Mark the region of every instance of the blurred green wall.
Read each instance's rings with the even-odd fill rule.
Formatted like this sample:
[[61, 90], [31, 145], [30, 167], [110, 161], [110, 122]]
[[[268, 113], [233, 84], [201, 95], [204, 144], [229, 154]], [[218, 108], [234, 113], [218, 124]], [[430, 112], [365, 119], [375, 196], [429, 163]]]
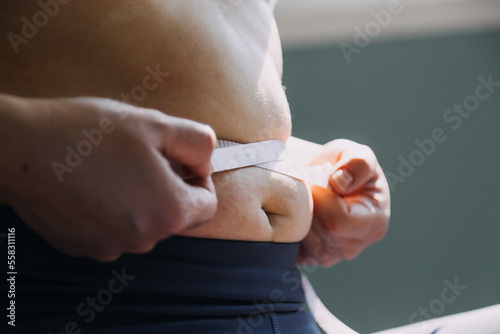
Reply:
[[[421, 308], [429, 308], [428, 315], [435, 317], [500, 303], [500, 180], [500, 86], [455, 130], [451, 127], [457, 123], [442, 120], [446, 111], [475, 93], [479, 76], [486, 78], [491, 74], [493, 81], [500, 82], [500, 32], [461, 36], [451, 36], [372, 44], [353, 56], [349, 65], [337, 45], [307, 50], [284, 50], [285, 69], [284, 82], [291, 107], [295, 136], [322, 143], [335, 138], [347, 138], [372, 146], [384, 170], [398, 175], [399, 155], [408, 160], [412, 152], [414, 160], [419, 158], [415, 141], [430, 138], [434, 128], [441, 128], [447, 136], [446, 142], [436, 145], [435, 151], [402, 182], [395, 183], [392, 193], [392, 214], [390, 231], [383, 241], [369, 248], [356, 260], [339, 264], [333, 268], [312, 270], [310, 278], [324, 302], [340, 319], [362, 333], [408, 324], [410, 316]], [[441, 300], [441, 292], [446, 286], [445, 279], [452, 283], [456, 280], [467, 287], [453, 302], [446, 303]], [[414, 319], [425, 319], [419, 315]]]

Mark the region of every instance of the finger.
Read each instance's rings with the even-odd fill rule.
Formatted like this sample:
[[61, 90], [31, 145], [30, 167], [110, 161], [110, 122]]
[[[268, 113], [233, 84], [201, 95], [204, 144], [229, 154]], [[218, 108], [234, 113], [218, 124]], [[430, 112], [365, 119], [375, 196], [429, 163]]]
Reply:
[[315, 231], [311, 230], [308, 234], [304, 240], [302, 240], [298, 255], [297, 260], [301, 265], [313, 265], [332, 266], [342, 260], [341, 254], [335, 251], [335, 247], [331, 247], [323, 242], [322, 238]]
[[[146, 223], [141, 225], [144, 226], [143, 234], [152, 236], [157, 242], [188, 228], [195, 224], [206, 221], [215, 209], [217, 202], [214, 187], [210, 179], [205, 181], [200, 178], [193, 179], [188, 182], [175, 173], [170, 164], [161, 153], [152, 146], [150, 150], [152, 164], [147, 173], [149, 177], [146, 181], [147, 193], [141, 193], [139, 189], [138, 201], [148, 209], [141, 216]], [[154, 184], [150, 184], [150, 179]], [[194, 206], [197, 210], [192, 210]]]
[[334, 167], [335, 171], [330, 178], [330, 184], [333, 190], [340, 194], [345, 195], [349, 194], [359, 189], [376, 176], [376, 172], [377, 161], [370, 155], [365, 158], [355, 158], [341, 159]]
[[335, 255], [343, 260], [347, 260], [349, 261], [354, 259], [362, 253], [362, 252], [367, 246], [362, 240], [345, 238], [339, 238], [337, 241], [337, 247], [333, 251], [337, 254]]
[[202, 178], [209, 176], [212, 172], [212, 167], [210, 161], [211, 156], [216, 143], [216, 137], [214, 132], [211, 127], [203, 124], [187, 120], [166, 116], [162, 134], [161, 146], [160, 150], [166, 158], [171, 159], [186, 166], [189, 171]]
[[321, 223], [317, 224], [313, 223], [312, 228], [321, 225], [322, 230], [317, 231], [319, 235], [325, 234], [342, 235], [340, 236], [351, 235], [353, 227], [349, 223], [348, 216], [349, 218], [349, 209], [342, 197], [330, 190], [321, 188], [316, 186], [311, 186], [314, 206], [314, 212], [318, 217]]
[[316, 218], [312, 226], [313, 233], [317, 238], [317, 244], [321, 245], [323, 250], [323, 255], [317, 249], [315, 252], [315, 258], [319, 259], [322, 264], [329, 263], [326, 265], [331, 265], [342, 260], [351, 260], [358, 256], [368, 244], [366, 240], [353, 237], [343, 237], [329, 233], [324, 229], [320, 221], [319, 222]]
[[320, 222], [316, 220], [316, 225], [313, 220], [313, 226], [310, 232], [301, 243], [301, 247], [299, 251], [298, 260], [302, 265], [312, 265], [319, 264], [323, 266], [331, 266], [343, 260], [351, 260], [357, 257], [369, 244], [362, 240], [354, 238], [347, 238], [334, 236], [323, 229]]
[[217, 208], [217, 198], [214, 184], [210, 176], [205, 178], [195, 178], [181, 184], [180, 185], [178, 201], [178, 208], [180, 211], [182, 219], [187, 228], [192, 228], [212, 220]]
[[[343, 197], [332, 191], [315, 186], [311, 187], [314, 204], [314, 212], [320, 220], [319, 225], [313, 222], [312, 229], [316, 228], [319, 235], [331, 235], [346, 238], [374, 240], [379, 238], [387, 228], [386, 218], [383, 210], [379, 209], [374, 201], [369, 195], [356, 195], [347, 197]], [[322, 230], [317, 229], [320, 225]]]

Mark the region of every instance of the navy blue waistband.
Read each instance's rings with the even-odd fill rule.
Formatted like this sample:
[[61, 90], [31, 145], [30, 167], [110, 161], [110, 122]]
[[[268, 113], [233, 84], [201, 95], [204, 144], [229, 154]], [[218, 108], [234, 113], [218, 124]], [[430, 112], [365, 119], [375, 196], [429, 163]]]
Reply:
[[91, 315], [76, 311], [81, 303], [87, 304], [87, 298], [100, 298], [106, 302], [111, 296], [112, 301], [103, 308], [94, 322], [104, 324], [118, 322], [123, 325], [137, 323], [139, 318], [141, 322], [174, 321], [182, 319], [233, 316], [249, 314], [253, 312], [292, 312], [300, 310], [304, 302], [304, 295], [301, 285], [300, 271], [294, 266], [300, 243], [278, 243], [209, 239], [174, 236], [159, 243], [150, 253], [141, 255], [127, 254], [112, 263], [103, 263], [89, 259], [75, 258], [60, 253], [36, 234], [18, 218], [10, 208], [0, 207], [0, 219], [4, 227], [16, 227], [17, 251], [17, 261], [19, 265], [18, 292], [19, 318], [36, 319], [52, 323], [68, 319], [85, 320]]

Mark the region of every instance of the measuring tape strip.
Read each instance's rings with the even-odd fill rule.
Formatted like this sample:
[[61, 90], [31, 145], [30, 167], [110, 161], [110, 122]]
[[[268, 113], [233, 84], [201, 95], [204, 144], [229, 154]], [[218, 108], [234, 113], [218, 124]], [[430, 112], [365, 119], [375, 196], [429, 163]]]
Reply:
[[285, 142], [281, 140], [270, 140], [245, 144], [238, 143], [224, 140], [218, 140], [216, 148], [213, 153], [211, 158], [211, 162], [214, 168], [214, 173], [234, 169], [252, 166], [265, 169], [282, 174], [314, 184], [324, 188], [328, 188], [330, 174], [322, 170], [320, 166], [313, 167], [295, 162], [290, 160], [286, 152]]
[[327, 334], [359, 334], [343, 323], [336, 317], [330, 312], [317, 295], [315, 291], [310, 282], [304, 274], [302, 274], [302, 285], [305, 293], [306, 301], [307, 305], [315, 320], [318, 324], [323, 330]]
[[[324, 188], [328, 188], [330, 174], [325, 171], [319, 166], [313, 167], [297, 163], [289, 159], [286, 153], [285, 141], [279, 140], [270, 140], [245, 144], [238, 143], [224, 140], [218, 140], [216, 148], [213, 153], [211, 158], [211, 162], [214, 168], [214, 173], [246, 167], [252, 166], [262, 168], [308, 182], [320, 186]], [[319, 326], [328, 334], [357, 334], [356, 332], [344, 324], [329, 311], [321, 301], [317, 295], [308, 279], [302, 274], [302, 282], [308, 307]]]
[[214, 169], [214, 173], [229, 170], [246, 167], [279, 160], [283, 160], [288, 158], [285, 149], [285, 142], [280, 140], [274, 140], [250, 143], [246, 144], [241, 144], [234, 142], [223, 140], [217, 140], [217, 145], [212, 155], [211, 160]]

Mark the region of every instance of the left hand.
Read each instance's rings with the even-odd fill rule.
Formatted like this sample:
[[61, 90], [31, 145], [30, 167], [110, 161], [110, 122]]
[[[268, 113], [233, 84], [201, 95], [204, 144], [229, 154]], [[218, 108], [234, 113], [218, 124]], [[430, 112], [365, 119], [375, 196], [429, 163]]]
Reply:
[[390, 214], [390, 194], [387, 181], [373, 151], [369, 147], [344, 139], [337, 139], [324, 145], [323, 152], [312, 161], [311, 165], [334, 165], [327, 168], [333, 172], [330, 178], [330, 188], [326, 189], [316, 186], [312, 186], [312, 192], [314, 204], [314, 213], [311, 229], [301, 244], [297, 261], [302, 264], [318, 264], [324, 266], [331, 266], [343, 260], [350, 260], [356, 257], [368, 246], [384, 237], [388, 229]]

